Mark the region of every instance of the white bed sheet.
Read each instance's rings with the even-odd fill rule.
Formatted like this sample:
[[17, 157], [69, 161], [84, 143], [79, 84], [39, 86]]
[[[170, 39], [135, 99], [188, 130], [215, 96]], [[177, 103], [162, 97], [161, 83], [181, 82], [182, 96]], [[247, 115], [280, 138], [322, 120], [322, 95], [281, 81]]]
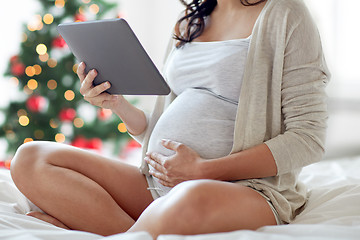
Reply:
[[[300, 179], [309, 186], [309, 201], [304, 211], [289, 225], [265, 227], [255, 231], [237, 231], [228, 233], [206, 234], [194, 236], [164, 235], [157, 239], [162, 240], [213, 240], [218, 239], [229, 240], [256, 239], [278, 240], [287, 239], [306, 240], [310, 239], [319, 240], [331, 239], [344, 240], [360, 239], [360, 158], [340, 159], [336, 161], [325, 161], [306, 167], [301, 174]], [[9, 171], [0, 169], [0, 240], [51, 240], [70, 239], [93, 240], [97, 239], [106, 240], [151, 240], [150, 235], [144, 232], [129, 234], [119, 234], [108, 237], [104, 237], [94, 234], [78, 231], [68, 231], [31, 217], [24, 215], [28, 211], [38, 209], [17, 190], [11, 179]]]

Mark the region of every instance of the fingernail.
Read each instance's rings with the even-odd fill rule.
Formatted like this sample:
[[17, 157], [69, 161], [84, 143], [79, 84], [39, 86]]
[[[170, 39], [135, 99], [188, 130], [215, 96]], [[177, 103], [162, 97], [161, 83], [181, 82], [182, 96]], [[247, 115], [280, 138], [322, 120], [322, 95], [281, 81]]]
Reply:
[[110, 83], [109, 82], [105, 82], [104, 85], [106, 87], [110, 87]]
[[92, 72], [94, 74], [96, 74], [97, 73], [95, 69], [93, 69]]

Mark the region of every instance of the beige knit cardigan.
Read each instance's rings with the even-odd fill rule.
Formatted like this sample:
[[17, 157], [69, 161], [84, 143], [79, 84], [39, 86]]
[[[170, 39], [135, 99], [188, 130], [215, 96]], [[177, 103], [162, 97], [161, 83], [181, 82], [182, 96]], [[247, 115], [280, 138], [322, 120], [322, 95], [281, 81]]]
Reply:
[[[253, 30], [239, 101], [235, 126], [232, 154], [265, 142], [271, 151], [276, 162], [278, 171], [276, 176], [259, 179], [240, 180], [235, 183], [250, 187], [265, 194], [271, 201], [283, 221], [289, 223], [294, 218], [306, 201], [306, 188], [296, 180], [302, 167], [321, 160], [324, 152], [324, 144], [326, 129], [326, 122], [328, 118], [325, 89], [330, 75], [325, 62], [319, 34], [308, 10], [302, 0], [268, 0], [257, 20]], [[158, 96], [153, 112], [148, 117], [148, 128], [140, 135], [135, 137], [142, 145], [144, 154], [146, 152], [150, 135], [157, 121], [163, 112], [176, 96], [172, 92], [169, 96]], [[149, 176], [149, 167], [143, 160], [140, 170], [144, 175]]]

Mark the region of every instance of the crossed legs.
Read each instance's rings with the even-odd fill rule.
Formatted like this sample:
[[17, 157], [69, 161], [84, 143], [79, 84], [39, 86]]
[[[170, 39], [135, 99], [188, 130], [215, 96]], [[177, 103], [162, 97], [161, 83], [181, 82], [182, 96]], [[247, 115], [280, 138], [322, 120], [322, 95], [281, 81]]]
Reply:
[[136, 167], [65, 145], [47, 142], [35, 142], [22, 145], [17, 152], [11, 167], [11, 173], [14, 181], [20, 191], [54, 220], [71, 229], [81, 230], [104, 235], [109, 235], [122, 232], [147, 231], [155, 238], [161, 234], [181, 234], [185, 235], [229, 231], [241, 229], [256, 229], [262, 226], [276, 224], [275, 218], [266, 200], [260, 195], [251, 189], [231, 183], [208, 180], [189, 181], [178, 185], [166, 196], [153, 201], [150, 193], [147, 189], [147, 183], [145, 178]]

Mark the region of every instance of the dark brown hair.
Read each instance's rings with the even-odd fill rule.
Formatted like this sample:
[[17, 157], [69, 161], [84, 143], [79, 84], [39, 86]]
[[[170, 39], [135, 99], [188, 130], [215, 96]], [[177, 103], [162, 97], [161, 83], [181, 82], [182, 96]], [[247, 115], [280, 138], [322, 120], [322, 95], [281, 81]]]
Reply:
[[[178, 41], [177, 47], [180, 47], [187, 43], [192, 41], [196, 38], [200, 36], [204, 30], [205, 26], [205, 17], [210, 15], [217, 5], [217, 0], [192, 0], [188, 4], [186, 0], [180, 0], [181, 3], [186, 7], [184, 12], [184, 16], [179, 19], [175, 27], [174, 39]], [[267, 0], [258, 0], [257, 2], [251, 3], [247, 0], [238, 0], [245, 6], [253, 6], [261, 3]], [[184, 29], [180, 29], [181, 24], [185, 23]]]

